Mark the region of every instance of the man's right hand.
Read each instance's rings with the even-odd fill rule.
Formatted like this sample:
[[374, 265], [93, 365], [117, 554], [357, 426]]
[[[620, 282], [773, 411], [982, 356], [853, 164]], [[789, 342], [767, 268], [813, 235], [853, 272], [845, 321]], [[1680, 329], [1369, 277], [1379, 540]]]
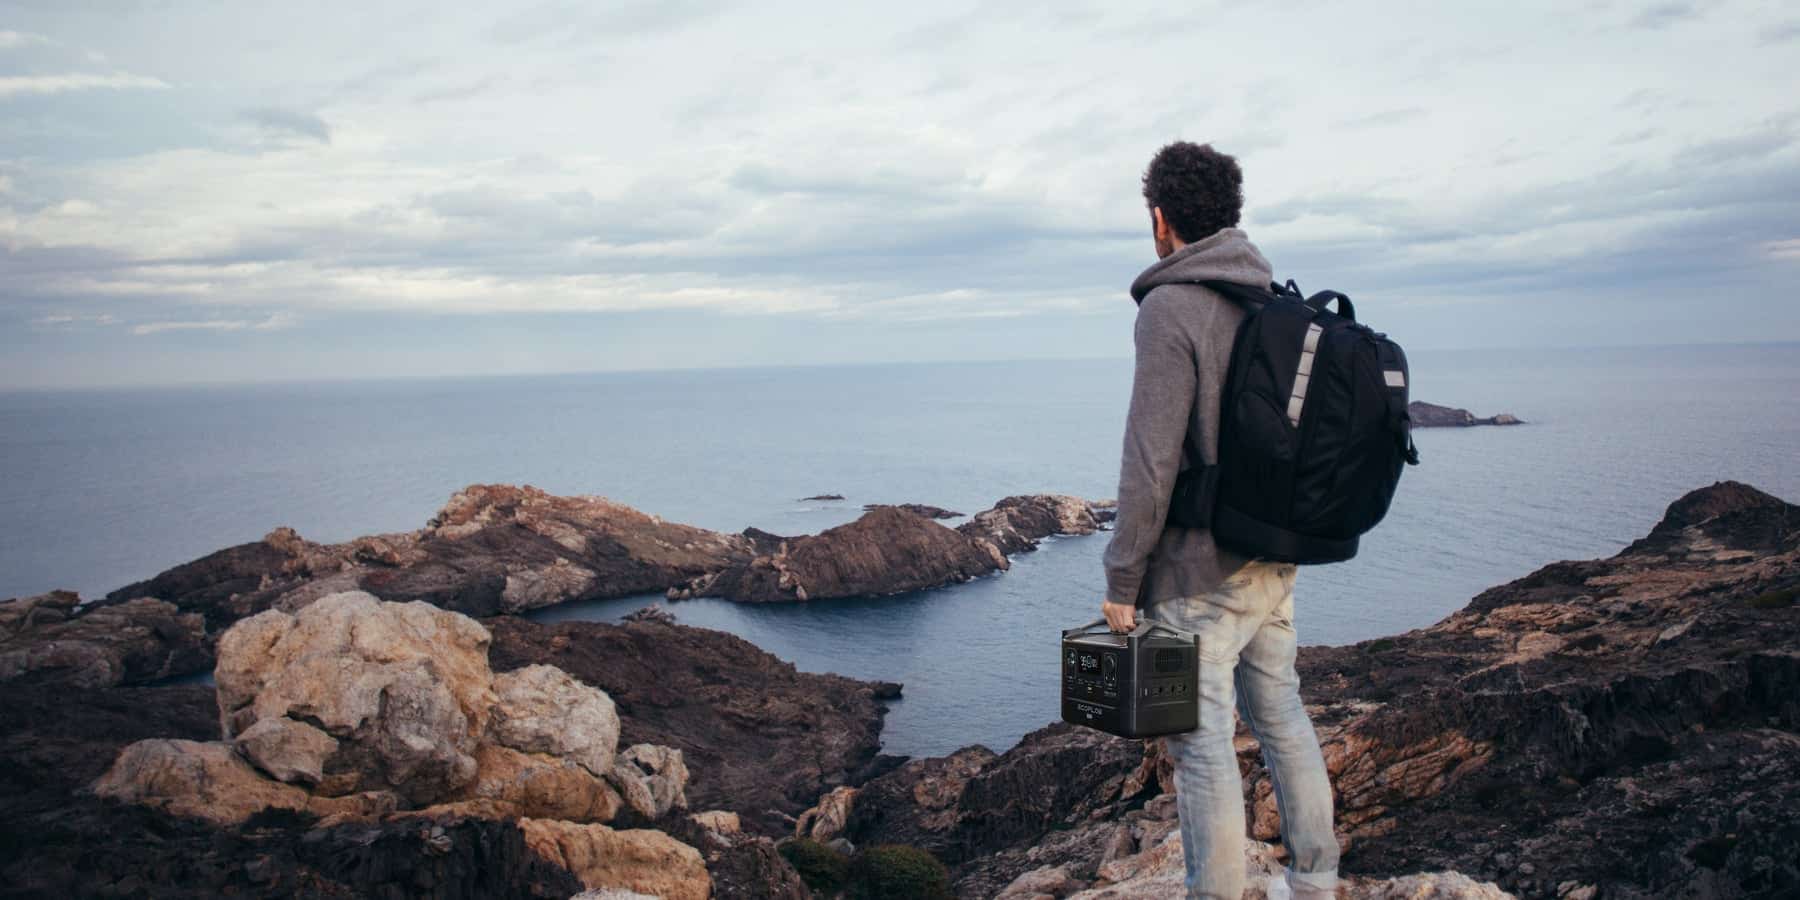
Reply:
[[1136, 626], [1136, 609], [1134, 605], [1116, 603], [1108, 599], [1103, 601], [1102, 609], [1104, 617], [1113, 632], [1120, 633], [1131, 632]]

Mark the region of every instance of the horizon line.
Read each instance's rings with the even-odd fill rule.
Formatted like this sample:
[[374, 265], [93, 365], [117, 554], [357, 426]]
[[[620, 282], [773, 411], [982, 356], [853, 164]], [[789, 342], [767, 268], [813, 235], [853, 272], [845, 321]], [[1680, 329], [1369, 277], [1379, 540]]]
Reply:
[[[360, 383], [568, 377], [584, 376], [814, 369], [869, 368], [883, 366], [992, 365], [1012, 363], [1130, 361], [1131, 355], [1027, 356], [1019, 357], [812, 362], [557, 370], [517, 372], [434, 372], [332, 376], [279, 377], [263, 379], [105, 382], [92, 384], [18, 386], [0, 385], [0, 395], [160, 390], [355, 384]], [[1710, 347], [1776, 347], [1800, 344], [1799, 338], [1754, 341], [1729, 340], [1652, 343], [1475, 346], [1413, 348], [1409, 353], [1486, 353], [1512, 351], [1647, 350]]]

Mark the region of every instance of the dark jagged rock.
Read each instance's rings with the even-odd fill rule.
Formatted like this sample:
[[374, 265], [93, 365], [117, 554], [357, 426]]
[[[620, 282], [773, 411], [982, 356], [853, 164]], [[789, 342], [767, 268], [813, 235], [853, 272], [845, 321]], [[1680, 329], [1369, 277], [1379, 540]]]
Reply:
[[802, 498], [798, 502], [827, 501], [841, 501], [846, 498], [840, 494], [820, 494]]
[[34, 675], [84, 687], [137, 683], [197, 672], [210, 667], [211, 655], [201, 615], [183, 613], [175, 605], [143, 597], [100, 607], [81, 607], [78, 596], [66, 591], [0, 602], [0, 682]]
[[745, 602], [807, 601], [893, 594], [931, 588], [965, 581], [1007, 567], [1005, 557], [994, 547], [900, 508], [884, 507], [866, 513], [855, 521], [816, 534], [785, 539], [774, 552], [762, 554], [690, 583], [685, 596], [714, 596]]
[[743, 535], [755, 544], [755, 556], [666, 592], [671, 601], [709, 595], [744, 602], [804, 601], [887, 595], [951, 585], [1010, 567], [1006, 556], [1035, 549], [1039, 541], [1051, 535], [1081, 535], [1096, 532], [1110, 516], [1107, 506], [1064, 495], [1010, 496], [953, 530], [931, 519], [955, 514], [934, 507], [873, 505], [856, 521], [812, 535], [784, 537], [750, 529]]
[[722, 834], [703, 827], [690, 816], [678, 815], [656, 823], [656, 828], [701, 851], [713, 883], [713, 896], [722, 900], [737, 898], [744, 900], [812, 900], [813, 896], [796, 870], [780, 854], [774, 841], [765, 835], [748, 833]]
[[1134, 799], [1120, 796], [1128, 773], [1142, 759], [1141, 743], [1059, 723], [1030, 734], [1002, 756], [978, 745], [945, 757], [910, 761], [862, 786], [855, 797], [843, 835], [857, 845], [899, 843], [925, 848], [949, 865], [958, 865], [1023, 842], [1033, 842], [1052, 829], [1080, 824], [1094, 811]]
[[660, 604], [652, 603], [622, 617], [623, 621], [632, 622], [656, 622], [668, 624], [672, 624], [676, 622], [675, 616]]
[[766, 834], [782, 833], [791, 817], [833, 786], [853, 782], [878, 759], [880, 724], [887, 710], [878, 700], [897, 695], [899, 685], [865, 682], [839, 676], [804, 673], [741, 639], [721, 632], [653, 622], [620, 624], [573, 622], [545, 625], [505, 616], [486, 622], [495, 639], [489, 654], [497, 671], [539, 663], [555, 666], [610, 694], [623, 723], [621, 745], [649, 742], [681, 749], [691, 773], [687, 793], [691, 809], [723, 808], [741, 813], [747, 824]]
[[[1347, 874], [1375, 878], [1444, 868], [1497, 883], [1524, 896], [1554, 896], [1592, 886], [1606, 897], [1784, 896], [1800, 890], [1800, 808], [1788, 800], [1800, 791], [1800, 507], [1728, 481], [1678, 499], [1652, 534], [1610, 559], [1557, 563], [1476, 597], [1465, 609], [1431, 627], [1346, 647], [1302, 647], [1299, 662], [1303, 687], [1333, 777]], [[1142, 797], [1173, 786], [1161, 751], [1087, 732], [1090, 740], [1053, 749], [1056, 729], [1045, 729], [1002, 756], [966, 751], [944, 759], [915, 761], [860, 788], [841, 817], [852, 840], [905, 840], [929, 847], [952, 863], [962, 896], [989, 896], [1021, 873], [1058, 864], [1075, 883], [1131, 869], [1100, 862], [1151, 851], [1172, 826], [1163, 796], [1145, 806]], [[1253, 738], [1239, 732], [1239, 762], [1250, 784], [1251, 837], [1273, 841], [1279, 834], [1279, 814]], [[1067, 754], [1045, 773], [1026, 762], [1046, 752]], [[1069, 787], [1047, 794], [1063, 771], [1079, 773]]]
[[1484, 418], [1478, 417], [1465, 409], [1440, 406], [1419, 401], [1413, 401], [1408, 404], [1407, 411], [1413, 427], [1427, 428], [1434, 427], [1469, 427], [1483, 425], [1494, 425], [1499, 426], [1524, 424], [1521, 420], [1510, 414], [1504, 413]]
[[966, 514], [931, 505], [912, 503], [903, 504], [867, 504], [862, 508], [867, 511], [890, 507], [898, 508], [929, 519], [950, 519], [962, 517]]

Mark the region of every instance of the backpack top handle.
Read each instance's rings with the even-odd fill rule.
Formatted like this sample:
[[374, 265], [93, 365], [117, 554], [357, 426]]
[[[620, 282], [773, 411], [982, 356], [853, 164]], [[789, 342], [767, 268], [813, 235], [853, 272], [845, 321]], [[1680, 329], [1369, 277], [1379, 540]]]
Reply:
[[1337, 304], [1337, 314], [1342, 317], [1352, 322], [1356, 321], [1354, 307], [1347, 295], [1336, 291], [1326, 290], [1315, 294], [1306, 300], [1306, 305], [1320, 312], [1324, 312], [1331, 302], [1335, 300]]

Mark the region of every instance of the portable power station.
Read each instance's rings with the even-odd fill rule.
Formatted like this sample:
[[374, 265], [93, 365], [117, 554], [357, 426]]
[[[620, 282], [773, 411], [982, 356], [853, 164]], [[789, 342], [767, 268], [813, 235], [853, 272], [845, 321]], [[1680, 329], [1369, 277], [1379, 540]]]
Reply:
[[1062, 632], [1062, 719], [1068, 723], [1085, 726], [1132, 739], [1187, 732], [1198, 726], [1198, 636], [1162, 623], [1143, 621], [1131, 632], [1122, 634], [1094, 628], [1107, 625], [1104, 619]]

